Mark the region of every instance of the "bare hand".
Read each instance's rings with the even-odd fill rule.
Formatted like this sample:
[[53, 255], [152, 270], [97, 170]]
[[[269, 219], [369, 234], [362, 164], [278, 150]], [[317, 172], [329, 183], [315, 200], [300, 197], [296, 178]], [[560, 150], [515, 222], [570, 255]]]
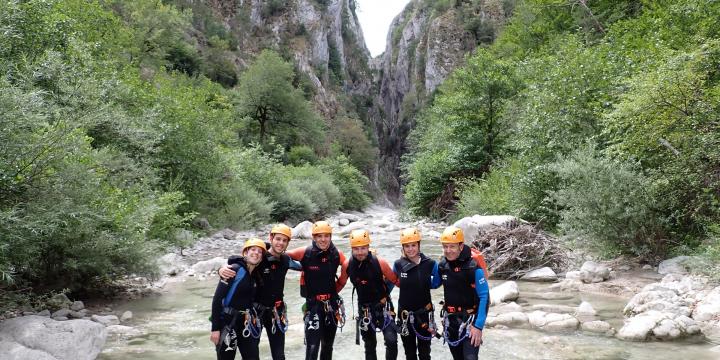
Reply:
[[212, 331], [210, 336], [210, 340], [213, 344], [217, 346], [220, 340], [220, 331]]
[[470, 326], [470, 336], [469, 334], [471, 345], [474, 347], [478, 347], [483, 343], [482, 338], [482, 330], [479, 329], [474, 326]]
[[228, 279], [232, 278], [236, 276], [236, 272], [231, 269], [228, 265], [223, 265], [218, 271], [220, 277], [224, 279]]

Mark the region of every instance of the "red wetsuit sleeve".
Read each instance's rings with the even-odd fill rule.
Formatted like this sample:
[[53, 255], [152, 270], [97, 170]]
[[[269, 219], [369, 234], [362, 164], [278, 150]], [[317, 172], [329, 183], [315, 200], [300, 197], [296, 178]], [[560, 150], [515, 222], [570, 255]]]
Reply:
[[336, 282], [336, 292], [340, 292], [344, 287], [347, 281], [348, 277], [347, 273], [347, 269], [349, 262], [341, 251], [340, 252], [338, 249], [341, 266], [341, 272]]
[[286, 252], [287, 255], [292, 259], [297, 261], [301, 261], [304, 256], [305, 251], [305, 247], [301, 247]]
[[396, 275], [385, 260], [381, 258], [377, 258], [382, 272], [384, 277], [395, 285], [399, 287], [399, 280]]

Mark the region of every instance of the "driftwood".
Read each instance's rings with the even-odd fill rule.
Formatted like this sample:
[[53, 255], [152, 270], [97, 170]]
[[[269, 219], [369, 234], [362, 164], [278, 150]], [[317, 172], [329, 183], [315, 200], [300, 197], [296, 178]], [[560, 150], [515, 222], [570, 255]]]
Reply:
[[508, 228], [499, 226], [480, 232], [479, 237], [472, 243], [472, 247], [480, 250], [483, 254], [493, 278], [508, 279], [516, 279], [533, 270], [544, 267], [550, 267], [556, 272], [564, 270], [569, 262], [566, 249], [562, 247], [557, 239], [529, 224], [522, 224], [513, 228]]

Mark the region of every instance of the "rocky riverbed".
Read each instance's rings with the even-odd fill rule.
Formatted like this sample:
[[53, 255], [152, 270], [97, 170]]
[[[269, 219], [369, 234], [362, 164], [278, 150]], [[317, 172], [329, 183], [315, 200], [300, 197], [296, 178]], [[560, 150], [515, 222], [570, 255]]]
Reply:
[[[511, 359], [550, 359], [581, 358], [608, 359], [627, 358], [654, 359], [669, 352], [686, 354], [694, 359], [720, 359], [720, 288], [705, 279], [687, 275], [680, 259], [675, 259], [655, 268], [646, 268], [627, 260], [601, 263], [586, 261], [557, 274], [550, 269], [538, 269], [518, 281], [491, 280], [492, 305], [488, 318], [482, 355]], [[239, 252], [245, 239], [251, 236], [266, 237], [267, 227], [239, 232], [227, 229], [200, 239], [193, 248], [159, 258], [163, 276], [155, 281], [142, 277], [129, 277], [126, 282], [132, 285], [123, 300], [109, 302], [91, 310], [85, 309], [83, 304], [60, 298], [60, 310], [29, 314], [0, 323], [0, 353], [9, 355], [8, 359], [90, 359], [98, 357], [102, 359], [214, 359], [208, 336], [209, 305], [217, 278], [215, 273], [229, 255]], [[422, 250], [431, 257], [438, 257], [442, 251], [436, 239], [447, 224], [421, 221], [410, 223], [401, 221], [396, 211], [382, 207], [373, 207], [362, 213], [338, 214], [329, 219], [336, 230], [334, 239], [339, 248], [347, 252], [346, 235], [355, 228], [369, 229], [379, 255], [393, 261], [399, 256], [398, 233], [403, 226], [417, 226], [423, 234]], [[289, 273], [286, 290], [291, 325], [288, 331], [287, 352], [289, 358], [302, 357], [303, 340], [297, 273]], [[348, 324], [338, 335], [336, 346], [347, 357], [362, 356], [362, 348], [354, 345], [354, 325]], [[295, 227], [291, 248], [309, 244], [309, 223], [302, 223]], [[439, 341], [434, 343], [432, 355], [437, 359], [450, 359], [449, 350]], [[472, 233], [484, 220], [476, 219], [464, 223], [467, 232]], [[513, 219], [494, 217], [487, 222], [502, 226]], [[347, 286], [341, 294], [350, 304], [352, 286]], [[432, 293], [435, 304], [442, 298], [442, 288]], [[270, 355], [264, 339], [261, 343], [261, 354]], [[75, 349], [83, 356], [77, 357], [67, 349]], [[392, 295], [397, 300], [397, 289]]]

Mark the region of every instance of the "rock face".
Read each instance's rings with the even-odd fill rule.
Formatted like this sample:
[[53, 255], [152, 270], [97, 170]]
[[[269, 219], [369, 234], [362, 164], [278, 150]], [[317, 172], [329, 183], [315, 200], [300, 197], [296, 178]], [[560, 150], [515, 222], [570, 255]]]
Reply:
[[23, 360], [27, 359], [58, 360], [91, 360], [97, 357], [106, 341], [107, 333], [103, 325], [87, 320], [73, 320], [59, 322], [42, 316], [26, 316], [6, 320], [0, 324], [0, 353], [3, 360]]
[[313, 224], [309, 221], [304, 221], [293, 227], [292, 232], [293, 238], [306, 239], [312, 239], [312, 226]]
[[[500, 2], [489, 0], [477, 1], [475, 9], [459, 8], [454, 6], [439, 11], [432, 6], [433, 2], [418, 0], [411, 0], [404, 10], [392, 22], [388, 33], [386, 49], [383, 55], [371, 61], [371, 67], [379, 73], [379, 93], [374, 102], [380, 107], [375, 110], [374, 119], [380, 154], [380, 177], [386, 181], [385, 189], [391, 200], [397, 199], [400, 193], [400, 158], [406, 151], [406, 138], [414, 126], [414, 116], [428, 97], [447, 77], [456, 68], [464, 63], [465, 55], [473, 51], [479, 43], [493, 41], [496, 32], [505, 19], [505, 13]], [[480, 34], [467, 30], [463, 24], [465, 16], [471, 16], [479, 20], [490, 30], [488, 34]]]

